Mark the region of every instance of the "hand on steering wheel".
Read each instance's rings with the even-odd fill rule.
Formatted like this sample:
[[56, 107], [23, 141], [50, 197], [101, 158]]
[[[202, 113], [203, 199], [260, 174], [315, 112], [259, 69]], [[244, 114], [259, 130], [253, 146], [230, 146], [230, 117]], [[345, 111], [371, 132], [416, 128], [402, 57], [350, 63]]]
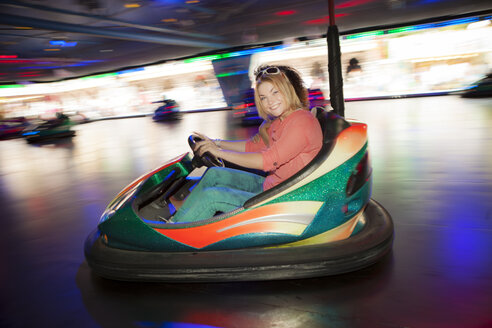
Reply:
[[224, 165], [222, 159], [218, 158], [211, 153], [207, 151], [200, 155], [199, 150], [201, 147], [200, 143], [207, 142], [206, 139], [210, 142], [214, 142], [202, 135], [197, 134], [189, 135], [188, 142], [190, 147], [193, 151], [194, 155], [192, 162], [195, 167], [200, 167], [204, 165], [208, 167], [216, 166], [219, 167], [223, 167]]

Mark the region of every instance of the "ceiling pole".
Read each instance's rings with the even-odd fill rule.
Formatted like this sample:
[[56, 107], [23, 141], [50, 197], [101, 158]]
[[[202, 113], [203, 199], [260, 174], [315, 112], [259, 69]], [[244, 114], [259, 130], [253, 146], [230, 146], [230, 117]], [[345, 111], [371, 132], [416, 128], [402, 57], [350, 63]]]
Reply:
[[334, 0], [328, 0], [329, 6], [329, 25], [327, 33], [328, 57], [328, 67], [330, 91], [330, 103], [336, 113], [343, 117], [345, 116], [344, 111], [343, 80], [341, 62], [341, 56], [338, 27], [335, 25]]

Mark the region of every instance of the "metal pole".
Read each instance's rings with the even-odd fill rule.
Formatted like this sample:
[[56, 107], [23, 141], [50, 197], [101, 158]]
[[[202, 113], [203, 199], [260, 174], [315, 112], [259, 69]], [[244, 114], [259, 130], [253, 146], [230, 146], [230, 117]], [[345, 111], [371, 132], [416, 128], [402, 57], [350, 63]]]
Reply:
[[336, 113], [344, 118], [344, 106], [343, 85], [343, 81], [341, 61], [341, 55], [339, 39], [339, 33], [338, 28], [335, 24], [334, 4], [334, 0], [328, 0], [329, 4], [329, 22], [330, 22], [327, 33], [328, 57], [328, 67], [330, 91], [330, 99], [331, 105]]

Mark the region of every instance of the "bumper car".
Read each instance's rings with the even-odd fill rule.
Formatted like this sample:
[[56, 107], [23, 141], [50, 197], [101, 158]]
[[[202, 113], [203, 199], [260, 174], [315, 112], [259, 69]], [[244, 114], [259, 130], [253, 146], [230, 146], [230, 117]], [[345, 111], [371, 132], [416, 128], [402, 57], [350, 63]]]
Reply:
[[163, 105], [162, 105], [156, 109], [152, 117], [154, 121], [161, 121], [178, 120], [182, 118], [182, 114], [179, 110], [179, 106], [176, 101], [175, 101], [171, 99], [163, 99], [165, 100], [154, 102], [155, 103], [163, 103]]
[[24, 130], [26, 128], [30, 125], [27, 119], [23, 117], [14, 118], [4, 119], [0, 121], [0, 140], [21, 137]]
[[74, 136], [76, 132], [71, 129], [73, 122], [65, 114], [57, 113], [56, 119], [44, 120], [40, 120], [36, 123], [34, 123], [30, 126], [24, 130], [22, 134], [25, 138], [28, 143], [48, 142], [58, 140], [64, 138], [70, 138]]
[[[186, 152], [132, 182], [111, 201], [102, 215], [97, 227], [86, 239], [84, 250], [89, 267], [99, 276], [116, 280], [166, 282], [207, 282], [294, 279], [340, 274], [361, 269], [374, 264], [390, 251], [393, 238], [393, 224], [390, 215], [380, 204], [370, 198], [372, 185], [372, 171], [368, 150], [367, 127], [364, 123], [346, 120], [322, 108], [315, 108], [324, 134], [323, 147], [315, 158], [303, 169], [282, 183], [249, 199], [243, 206], [227, 213], [217, 213], [212, 217], [201, 221], [173, 223], [172, 216], [175, 211], [171, 197], [184, 200], [200, 178], [200, 166], [223, 165], [221, 161], [207, 155], [199, 157]], [[189, 142], [193, 149], [191, 136]]]
[[492, 73], [489, 73], [487, 76], [474, 83], [466, 88], [461, 94], [462, 97], [467, 98], [475, 98], [488, 97], [492, 97]]

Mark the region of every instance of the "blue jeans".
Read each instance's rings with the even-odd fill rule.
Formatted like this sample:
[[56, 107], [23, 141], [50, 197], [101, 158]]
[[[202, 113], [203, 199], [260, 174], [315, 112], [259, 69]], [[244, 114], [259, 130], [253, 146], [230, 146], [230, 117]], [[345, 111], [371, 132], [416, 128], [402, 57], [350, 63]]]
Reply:
[[264, 177], [244, 171], [229, 168], [217, 167], [210, 167], [206, 172], [187, 198], [180, 209], [174, 215], [172, 221], [177, 222], [193, 222], [212, 217], [217, 212], [228, 212], [240, 207], [250, 198], [263, 191], [263, 185]]

